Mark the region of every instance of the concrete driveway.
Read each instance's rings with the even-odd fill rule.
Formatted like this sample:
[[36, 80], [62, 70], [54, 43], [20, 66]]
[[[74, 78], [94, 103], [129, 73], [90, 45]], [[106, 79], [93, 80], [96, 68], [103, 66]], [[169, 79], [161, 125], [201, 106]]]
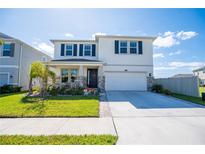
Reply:
[[111, 112], [113, 119], [119, 138], [117, 144], [205, 144], [205, 108], [202, 106], [194, 104], [193, 103], [177, 99], [149, 92], [123, 91], [108, 91], [107, 96]]

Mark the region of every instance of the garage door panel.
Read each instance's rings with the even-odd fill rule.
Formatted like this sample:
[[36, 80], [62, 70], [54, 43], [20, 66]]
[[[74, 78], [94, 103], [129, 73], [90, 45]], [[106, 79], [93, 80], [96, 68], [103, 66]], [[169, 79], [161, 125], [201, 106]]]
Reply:
[[146, 77], [145, 73], [135, 73], [113, 72], [108, 72], [106, 73], [105, 74], [105, 89], [108, 90], [133, 90], [142, 91], [146, 91], [147, 87], [147, 84]]

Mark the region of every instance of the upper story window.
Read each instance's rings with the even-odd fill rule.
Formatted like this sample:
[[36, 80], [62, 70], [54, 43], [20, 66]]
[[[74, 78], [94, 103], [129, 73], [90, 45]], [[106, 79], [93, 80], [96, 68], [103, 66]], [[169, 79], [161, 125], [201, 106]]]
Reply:
[[130, 54], [136, 54], [137, 52], [137, 42], [133, 41], [131, 41], [130, 44]]
[[120, 41], [120, 53], [127, 53], [127, 41]]
[[84, 45], [84, 56], [91, 56], [91, 45]]
[[117, 54], [135, 54], [142, 55], [143, 53], [143, 42], [141, 41], [127, 41], [115, 40], [114, 43], [114, 53]]
[[11, 43], [7, 43], [3, 44], [3, 51], [2, 56], [11, 56]]
[[43, 63], [44, 62], [48, 61], [47, 60], [47, 59], [44, 55], [42, 58]]
[[66, 47], [66, 56], [72, 56], [73, 54], [73, 45], [71, 44], [67, 44]]

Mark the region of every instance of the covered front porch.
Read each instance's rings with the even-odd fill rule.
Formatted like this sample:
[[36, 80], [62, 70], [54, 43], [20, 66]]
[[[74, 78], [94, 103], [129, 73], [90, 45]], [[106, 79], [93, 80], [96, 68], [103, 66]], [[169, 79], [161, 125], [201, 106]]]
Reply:
[[72, 59], [68, 60], [53, 60], [47, 64], [49, 67], [49, 69], [56, 73], [56, 84], [60, 85], [70, 85], [74, 87], [78, 86], [86, 88], [99, 88], [101, 91], [104, 90], [105, 84], [103, 73], [103, 63], [99, 61], [93, 60], [86, 60]]

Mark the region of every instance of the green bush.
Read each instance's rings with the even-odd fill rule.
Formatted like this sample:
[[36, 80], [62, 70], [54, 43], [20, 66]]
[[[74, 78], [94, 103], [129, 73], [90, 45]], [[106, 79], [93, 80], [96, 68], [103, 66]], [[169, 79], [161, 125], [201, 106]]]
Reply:
[[165, 95], [172, 95], [171, 91], [167, 90], [169, 89], [164, 89], [163, 92]]
[[0, 92], [1, 94], [10, 93], [20, 92], [22, 87], [17, 86], [13, 85], [5, 85], [1, 87], [0, 88]]
[[52, 96], [57, 96], [59, 92], [59, 87], [52, 86], [48, 88], [48, 93]]
[[84, 93], [84, 88], [79, 87], [73, 88], [72, 88], [68, 86], [64, 86], [58, 87], [52, 86], [48, 88], [48, 93], [53, 96], [60, 95], [58, 94], [63, 95], [83, 95]]
[[163, 88], [162, 85], [156, 84], [152, 86], [152, 91], [159, 93], [162, 93], [163, 92]]

